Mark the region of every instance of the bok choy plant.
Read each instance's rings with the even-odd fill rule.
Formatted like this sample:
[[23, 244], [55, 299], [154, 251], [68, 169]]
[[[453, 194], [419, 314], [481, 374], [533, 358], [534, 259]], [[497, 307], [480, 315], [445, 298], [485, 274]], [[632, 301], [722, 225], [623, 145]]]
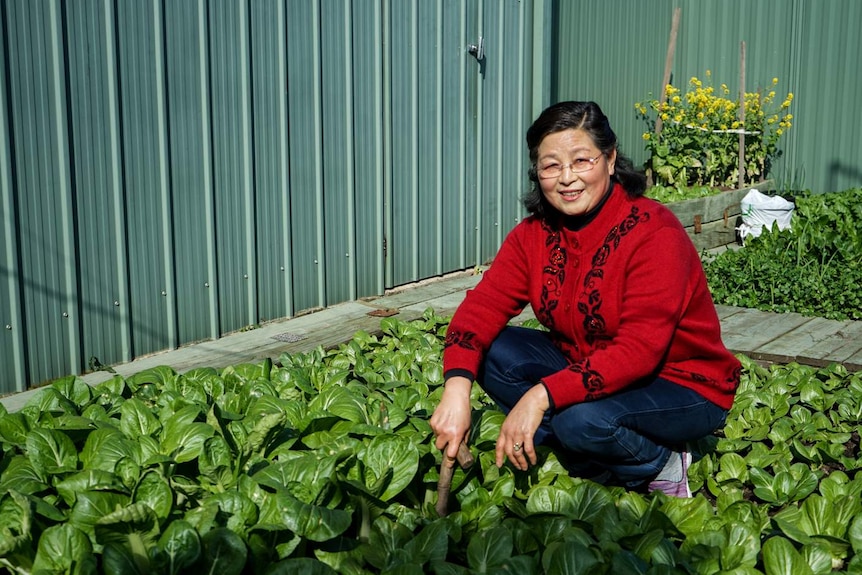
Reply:
[[837, 366], [817, 369], [796, 365], [764, 367], [744, 358], [745, 378], [726, 426], [696, 446], [698, 459], [691, 468], [692, 499], [670, 499], [661, 494], [643, 494], [570, 476], [559, 453], [540, 446], [538, 464], [526, 472], [494, 465], [494, 444], [504, 417], [476, 385], [473, 392], [474, 422], [470, 435], [475, 465], [454, 470], [448, 516], [435, 512], [441, 453], [435, 449], [428, 420], [442, 393], [441, 351], [447, 321], [430, 311], [413, 323], [384, 318], [379, 335], [361, 332], [341, 346], [218, 370], [203, 367], [182, 374], [163, 366], [91, 387], [71, 376], [40, 390], [22, 410], [9, 414], [0, 407], [0, 563], [8, 573], [129, 574], [219, 573], [232, 574], [582, 573], [609, 574], [662, 573], [810, 574], [862, 571], [862, 482], [858, 436], [862, 421], [862, 377]]

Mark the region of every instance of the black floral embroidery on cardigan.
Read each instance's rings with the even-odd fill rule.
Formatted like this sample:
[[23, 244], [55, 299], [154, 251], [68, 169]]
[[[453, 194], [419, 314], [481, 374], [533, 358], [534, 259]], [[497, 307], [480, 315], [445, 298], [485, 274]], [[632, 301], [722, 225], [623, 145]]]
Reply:
[[723, 386], [717, 381], [702, 374], [669, 366], [666, 368], [681, 374], [686, 379], [693, 382], [715, 386], [721, 389], [725, 389], [732, 390], [738, 387], [742, 372], [741, 366], [737, 366], [726, 379]]
[[565, 281], [565, 269], [568, 259], [566, 248], [562, 246], [561, 233], [549, 227], [546, 222], [541, 225], [547, 234], [545, 245], [549, 250], [548, 262], [543, 269], [543, 279], [539, 307], [536, 311], [537, 318], [548, 328], [554, 328], [553, 312], [558, 307], [563, 285]]
[[741, 380], [742, 372], [743, 371], [741, 366], [737, 366], [726, 380], [727, 388], [732, 390], [737, 389], [739, 385]]
[[583, 386], [586, 392], [585, 399], [589, 401], [599, 399], [608, 395], [604, 390], [605, 384], [603, 377], [597, 372], [590, 367], [589, 359], [585, 361], [573, 364], [568, 367], [569, 371], [580, 374]]
[[476, 350], [478, 349], [474, 342], [476, 336], [476, 332], [464, 332], [457, 330], [451, 330], [447, 332], [444, 344], [444, 347], [456, 346], [470, 350]]
[[733, 371], [731, 375], [727, 380], [727, 382], [732, 384], [735, 386], [739, 384], [741, 379], [742, 373], [743, 370], [741, 366], [737, 366]]
[[610, 230], [605, 239], [603, 244], [595, 253], [591, 261], [592, 267], [585, 275], [584, 282], [584, 290], [580, 296], [577, 306], [578, 310], [584, 316], [583, 325], [586, 340], [589, 344], [602, 346], [601, 340], [609, 339], [606, 333], [606, 322], [601, 313], [602, 300], [601, 285], [604, 278], [604, 272], [603, 268], [612, 254], [619, 246], [622, 239], [640, 223], [649, 220], [649, 213], [640, 213], [637, 207], [632, 207], [630, 214]]

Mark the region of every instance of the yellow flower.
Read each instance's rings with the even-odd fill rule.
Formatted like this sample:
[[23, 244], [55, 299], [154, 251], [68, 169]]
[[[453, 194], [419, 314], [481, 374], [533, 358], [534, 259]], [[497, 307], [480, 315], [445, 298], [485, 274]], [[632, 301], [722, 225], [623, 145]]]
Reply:
[[669, 116], [670, 115], [666, 113], [662, 113], [664, 114], [661, 114], [661, 119], [664, 121], [668, 120]]
[[784, 131], [780, 128], [779, 127], [776, 131], [776, 135], [780, 136], [783, 132]]
[[682, 101], [681, 100], [680, 96], [676, 95], [674, 95], [672, 99], [672, 101], [674, 104], [678, 104]]
[[777, 79], [779, 78], [775, 77], [772, 79], [772, 83], [773, 85], [777, 85], [779, 80]]
[[649, 132], [645, 132], [642, 137], [643, 137], [643, 140], [647, 141], [651, 139], [651, 135]]
[[711, 77], [711, 72], [708, 68], [705, 73], [707, 78]]

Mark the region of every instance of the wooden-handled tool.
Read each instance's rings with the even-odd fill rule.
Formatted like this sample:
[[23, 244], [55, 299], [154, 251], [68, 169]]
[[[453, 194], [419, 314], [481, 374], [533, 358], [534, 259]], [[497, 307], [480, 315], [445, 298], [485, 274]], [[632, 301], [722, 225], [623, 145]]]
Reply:
[[[447, 457], [444, 452], [443, 460], [440, 470], [437, 488], [438, 496], [437, 502], [435, 508], [439, 516], [443, 517], [448, 514], [448, 502], [454, 470], [454, 461], [447, 461]], [[460, 443], [456, 458], [462, 468], [466, 469], [473, 465], [475, 459], [466, 443]]]

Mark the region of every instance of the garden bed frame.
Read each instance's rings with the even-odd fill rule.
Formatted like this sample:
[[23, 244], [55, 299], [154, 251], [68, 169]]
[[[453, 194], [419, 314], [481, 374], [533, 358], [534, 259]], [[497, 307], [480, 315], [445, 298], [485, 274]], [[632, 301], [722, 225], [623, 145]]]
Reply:
[[766, 180], [741, 189], [720, 192], [714, 195], [666, 204], [681, 222], [699, 251], [709, 250], [736, 243], [737, 239], [736, 233], [737, 221], [741, 215], [740, 200], [753, 188], [765, 193], [774, 189], [774, 181]]

